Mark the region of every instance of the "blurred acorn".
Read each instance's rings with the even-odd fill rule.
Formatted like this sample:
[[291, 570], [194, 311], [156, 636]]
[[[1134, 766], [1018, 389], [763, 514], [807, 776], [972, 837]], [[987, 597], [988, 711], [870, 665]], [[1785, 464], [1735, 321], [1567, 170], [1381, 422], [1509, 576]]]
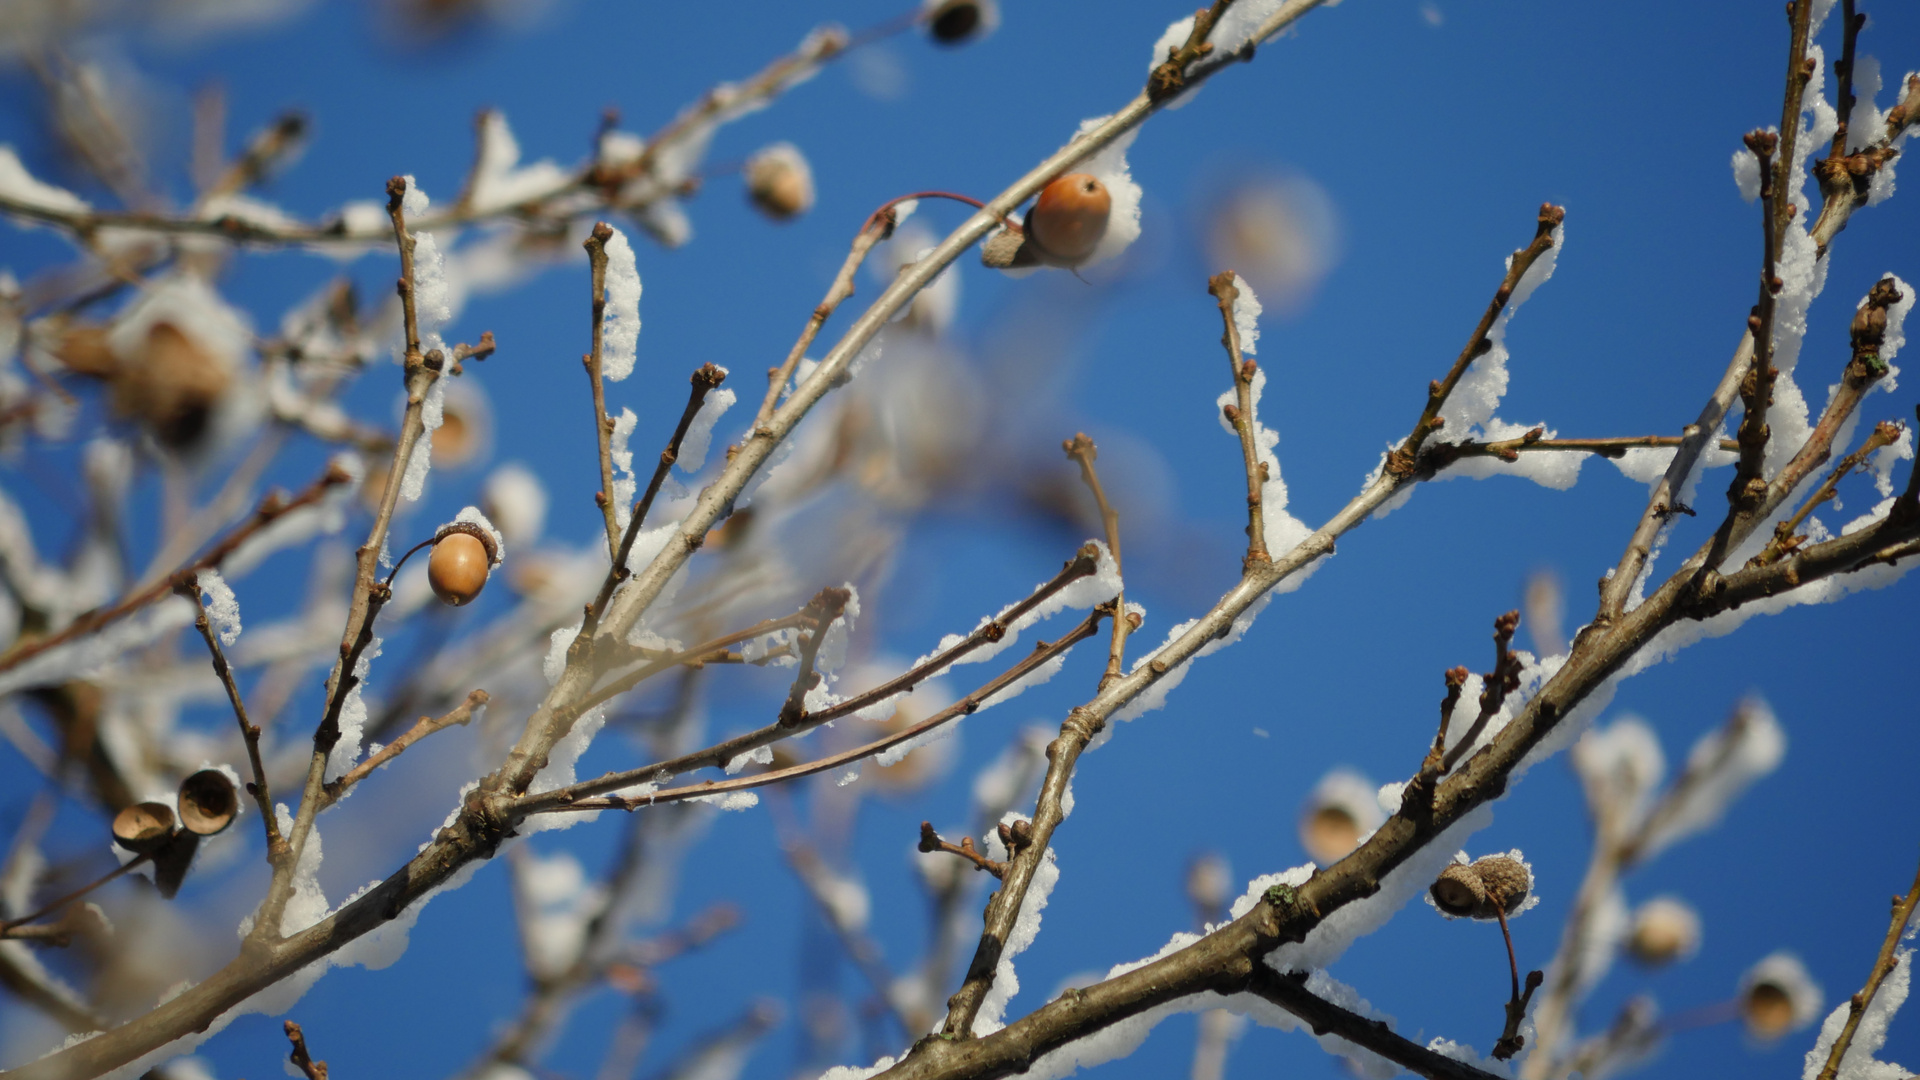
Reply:
[[449, 606], [463, 606], [476, 598], [486, 585], [492, 569], [501, 562], [501, 548], [491, 529], [467, 520], [457, 520], [442, 527], [436, 535], [428, 565], [428, 580], [435, 594]]
[[1701, 923], [1698, 915], [1690, 905], [1674, 897], [1658, 897], [1644, 903], [1635, 911], [1626, 944], [1629, 955], [1644, 966], [1657, 967], [1681, 959], [1689, 958], [1697, 952], [1701, 938]]
[[1563, 629], [1565, 605], [1563, 592], [1559, 578], [1551, 569], [1539, 569], [1529, 576], [1525, 589], [1524, 600], [1525, 620], [1535, 652], [1542, 657], [1560, 655], [1566, 651], [1567, 645]]
[[814, 184], [809, 164], [797, 148], [790, 143], [780, 142], [765, 147], [747, 161], [744, 170], [749, 198], [766, 215], [776, 221], [788, 221], [810, 210], [815, 200]]
[[171, 836], [175, 825], [174, 809], [161, 802], [143, 802], [126, 807], [117, 813], [112, 823], [112, 831], [116, 845], [138, 854], [152, 854]]
[[999, 11], [995, 0], [928, 0], [923, 9], [930, 36], [938, 43], [951, 46], [959, 45], [991, 33], [999, 25]]
[[1322, 778], [1302, 809], [1298, 827], [1301, 844], [1311, 858], [1324, 867], [1336, 862], [1356, 848], [1363, 837], [1378, 828], [1383, 818], [1373, 785], [1358, 773], [1338, 767]]
[[1823, 1002], [1823, 993], [1798, 957], [1788, 951], [1778, 951], [1765, 958], [1748, 970], [1743, 977], [1738, 1001], [1741, 1014], [1751, 1035], [1763, 1041], [1770, 1041], [1812, 1023], [1819, 1015]]
[[1504, 855], [1485, 856], [1471, 863], [1457, 861], [1447, 866], [1428, 890], [1433, 905], [1449, 917], [1495, 920], [1503, 913], [1509, 917], [1517, 915], [1528, 907], [1533, 885], [1533, 874], [1517, 850]]
[[219, 769], [208, 768], [195, 772], [181, 782], [178, 794], [179, 817], [181, 825], [188, 831], [200, 836], [212, 836], [224, 831], [239, 814], [240, 807], [236, 785], [226, 773]]
[[441, 426], [434, 430], [431, 437], [432, 462], [436, 467], [457, 468], [485, 455], [491, 446], [492, 426], [491, 411], [485, 395], [476, 383], [465, 380], [453, 380], [448, 383], [443, 405]]
[[1189, 865], [1185, 883], [1187, 896], [1194, 906], [1202, 922], [1216, 922], [1228, 909], [1234, 885], [1229, 864], [1224, 856], [1216, 852], [1207, 852], [1196, 856]]
[[1091, 256], [1105, 235], [1112, 206], [1111, 194], [1100, 180], [1088, 173], [1071, 173], [1056, 178], [1044, 187], [1026, 217], [1025, 230], [1031, 244], [1044, 262], [1067, 267], [1077, 265]]
[[1208, 265], [1232, 267], [1258, 294], [1269, 314], [1284, 315], [1302, 309], [1338, 258], [1339, 227], [1331, 198], [1319, 185], [1302, 176], [1271, 176], [1246, 182], [1211, 203], [1213, 209], [1205, 224]]

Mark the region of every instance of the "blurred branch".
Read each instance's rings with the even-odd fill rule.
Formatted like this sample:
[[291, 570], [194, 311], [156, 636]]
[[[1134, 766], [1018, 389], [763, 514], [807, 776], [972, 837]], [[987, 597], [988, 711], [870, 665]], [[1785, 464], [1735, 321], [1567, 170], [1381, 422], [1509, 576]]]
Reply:
[[[248, 540], [288, 513], [320, 502], [332, 487], [349, 482], [351, 478], [343, 469], [330, 465], [320, 478], [298, 495], [290, 498], [276, 492], [263, 499], [250, 519], [233, 530], [198, 559], [176, 571], [176, 575], [196, 574], [202, 570], [219, 568], [226, 558]], [[173, 586], [170, 576], [138, 590], [110, 607], [81, 615], [58, 632], [19, 643], [0, 657], [0, 672], [10, 670], [58, 646], [96, 631], [170, 594]]]
[[488, 704], [489, 696], [485, 690], [476, 689], [469, 694], [461, 705], [439, 717], [422, 716], [411, 728], [333, 781], [323, 784], [325, 804], [329, 806], [338, 801], [356, 784], [397, 757], [413, 744], [437, 732], [453, 726], [463, 726], [470, 722], [477, 712]]

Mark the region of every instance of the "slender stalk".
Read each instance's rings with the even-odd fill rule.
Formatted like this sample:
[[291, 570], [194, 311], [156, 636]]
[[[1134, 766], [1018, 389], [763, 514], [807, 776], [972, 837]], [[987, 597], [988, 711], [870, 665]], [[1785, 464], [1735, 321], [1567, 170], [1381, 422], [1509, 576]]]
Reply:
[[1815, 1080], [1834, 1080], [1866, 1012], [1883, 983], [1896, 966], [1898, 945], [1920, 899], [1920, 872], [1905, 897], [1895, 897], [1889, 928], [1863, 989], [1850, 998], [1848, 1016]]
[[1238, 436], [1241, 445], [1247, 488], [1246, 496], [1248, 549], [1245, 558], [1249, 564], [1270, 559], [1264, 532], [1262, 488], [1269, 478], [1266, 464], [1261, 461], [1255, 433], [1256, 422], [1252, 386], [1256, 368], [1252, 362], [1244, 360], [1235, 313], [1235, 302], [1239, 295], [1236, 275], [1230, 270], [1209, 278], [1209, 293], [1216, 297], [1224, 325], [1222, 343], [1226, 351], [1237, 404], [1225, 410], [1226, 418]]

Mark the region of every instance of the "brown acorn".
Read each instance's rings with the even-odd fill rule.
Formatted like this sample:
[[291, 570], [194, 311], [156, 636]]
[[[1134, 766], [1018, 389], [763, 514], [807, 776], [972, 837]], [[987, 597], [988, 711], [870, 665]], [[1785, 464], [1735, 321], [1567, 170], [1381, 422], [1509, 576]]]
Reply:
[[239, 803], [236, 786], [225, 773], [217, 769], [203, 769], [187, 777], [179, 787], [178, 801], [180, 822], [186, 830], [200, 836], [212, 836], [224, 831], [239, 814]]
[[429, 583], [436, 595], [449, 606], [463, 606], [476, 598], [485, 586], [492, 568], [500, 562], [497, 544], [487, 530], [466, 522], [454, 522], [442, 528], [435, 540], [428, 564]]
[[1030, 241], [1045, 262], [1070, 267], [1080, 264], [1093, 254], [1106, 232], [1112, 201], [1106, 186], [1091, 174], [1073, 173], [1056, 178], [1044, 187], [1026, 217], [1026, 231]]
[[1699, 946], [1701, 931], [1699, 917], [1688, 905], [1671, 898], [1658, 898], [1645, 902], [1634, 914], [1632, 926], [1626, 942], [1627, 951], [1637, 962], [1650, 967], [1658, 967], [1693, 954]]
[[145, 802], [128, 806], [117, 813], [111, 825], [115, 843], [127, 850], [140, 854], [152, 854], [172, 835], [175, 824], [175, 815], [173, 809], [160, 802]]
[[139, 361], [121, 366], [112, 383], [112, 405], [118, 413], [135, 417], [147, 425], [161, 444], [179, 450], [197, 442], [207, 427], [216, 404], [231, 382], [229, 373], [210, 352], [169, 322], [157, 322], [148, 330]]

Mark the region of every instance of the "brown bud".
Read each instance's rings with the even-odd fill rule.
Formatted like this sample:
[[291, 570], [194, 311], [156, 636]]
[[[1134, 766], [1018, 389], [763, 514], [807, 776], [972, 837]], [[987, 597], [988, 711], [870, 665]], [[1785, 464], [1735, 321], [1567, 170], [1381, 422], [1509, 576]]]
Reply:
[[238, 815], [239, 803], [236, 786], [223, 771], [216, 769], [203, 769], [187, 777], [179, 786], [178, 801], [180, 822], [188, 831], [201, 836], [212, 836], [224, 831]]
[[171, 808], [160, 802], [145, 802], [126, 807], [117, 813], [111, 826], [115, 842], [124, 849], [141, 854], [150, 854], [166, 841], [174, 829], [175, 815]]
[[1111, 209], [1111, 197], [1105, 185], [1091, 174], [1073, 173], [1056, 178], [1043, 188], [1026, 218], [1026, 230], [1038, 252], [1048, 263], [1064, 266], [1073, 266], [1085, 261], [1096, 249], [1105, 234]]

